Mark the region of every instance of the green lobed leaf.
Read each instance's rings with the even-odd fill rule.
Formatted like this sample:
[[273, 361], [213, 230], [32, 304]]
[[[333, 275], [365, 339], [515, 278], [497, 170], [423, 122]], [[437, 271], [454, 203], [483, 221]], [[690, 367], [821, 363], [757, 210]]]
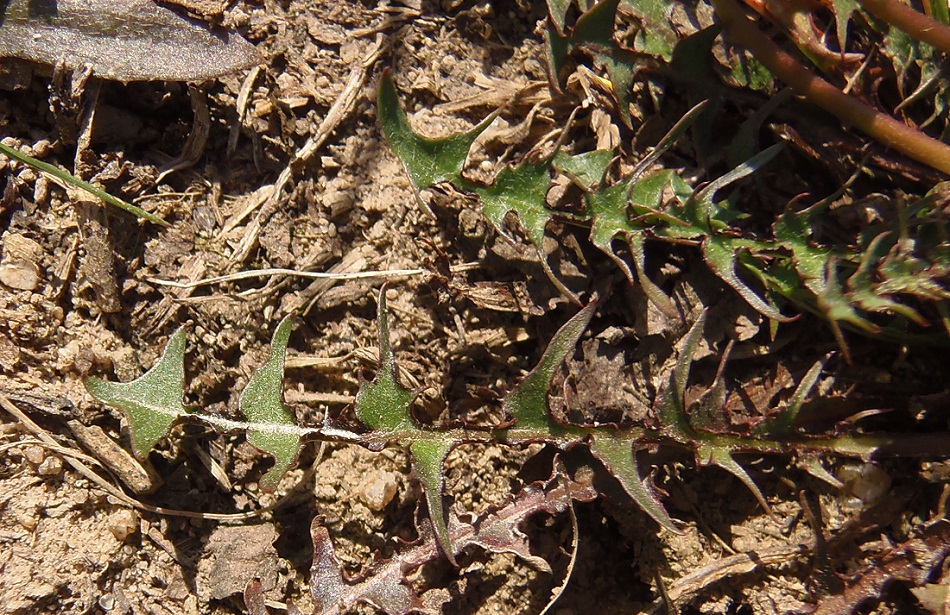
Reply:
[[184, 387], [184, 355], [186, 343], [184, 330], [180, 328], [170, 338], [158, 362], [143, 375], [129, 383], [109, 382], [96, 377], [87, 378], [84, 383], [88, 391], [101, 402], [123, 411], [128, 418], [134, 449], [138, 456], [145, 457], [161, 437], [166, 434], [172, 423], [181, 416], [188, 414], [188, 410], [182, 403]]
[[553, 167], [558, 171], [567, 175], [579, 187], [585, 192], [592, 192], [603, 182], [604, 176], [608, 167], [617, 154], [610, 150], [596, 150], [574, 155], [570, 155], [559, 149], [552, 161]]
[[[593, 244], [610, 256], [625, 273], [631, 284], [639, 282], [649, 299], [667, 316], [675, 318], [678, 314], [671, 299], [645, 275], [645, 232], [653, 226], [648, 215], [635, 216], [631, 213], [656, 212], [656, 218], [663, 219], [660, 209], [666, 191], [678, 178], [672, 170], [663, 170], [638, 180], [631, 179], [587, 195], [587, 201], [592, 220], [590, 237]], [[622, 236], [628, 243], [633, 259], [636, 276], [624, 259], [617, 254], [612, 245], [617, 236]]]
[[641, 28], [637, 34], [635, 45], [636, 49], [652, 55], [659, 56], [668, 61], [671, 59], [674, 47], [678, 41], [679, 37], [670, 20], [674, 3], [668, 0], [632, 0], [624, 4], [641, 21]]
[[734, 290], [754, 309], [770, 319], [781, 322], [787, 322], [793, 319], [784, 316], [768, 302], [761, 297], [738, 276], [736, 269], [739, 250], [728, 238], [714, 235], [710, 235], [703, 240], [702, 251], [705, 262], [716, 275]]
[[558, 34], [564, 35], [565, 30], [566, 16], [568, 11], [573, 4], [573, 0], [546, 0], [549, 17], [551, 21], [557, 29]]
[[442, 500], [443, 480], [443, 464], [448, 452], [458, 443], [446, 437], [445, 439], [420, 439], [411, 443], [409, 449], [413, 470], [423, 486], [430, 517], [437, 540], [444, 554], [453, 566], [457, 566], [447, 524], [447, 520]]
[[614, 47], [613, 35], [615, 18], [620, 0], [602, 0], [578, 17], [572, 34], [574, 42], [581, 43], [587, 43], [593, 45], [597, 48], [604, 50]]
[[546, 205], [546, 196], [551, 184], [550, 174], [552, 169], [551, 158], [537, 163], [527, 163], [517, 167], [506, 167], [499, 172], [491, 186], [477, 186], [466, 183], [481, 199], [483, 212], [501, 234], [510, 239], [505, 226], [505, 220], [509, 213], [516, 213], [521, 224], [540, 256], [540, 264], [551, 281], [564, 295], [569, 297], [576, 303], [581, 304], [576, 294], [564, 285], [551, 268], [542, 249], [546, 226], [553, 213]]
[[292, 328], [293, 318], [288, 316], [280, 322], [273, 336], [271, 347], [271, 356], [267, 363], [252, 374], [240, 397], [240, 408], [250, 424], [247, 437], [251, 444], [275, 458], [275, 465], [260, 478], [260, 486], [267, 491], [273, 490], [296, 456], [300, 447], [300, 435], [295, 431], [286, 429], [295, 427], [293, 411], [282, 402], [283, 378], [286, 349]]
[[386, 287], [379, 292], [377, 322], [379, 331], [380, 367], [374, 380], [360, 387], [355, 404], [355, 412], [360, 421], [370, 429], [384, 433], [417, 428], [411, 416], [410, 409], [413, 393], [399, 384], [397, 378], [397, 367], [390, 343], [386, 302]]
[[507, 235], [505, 228], [505, 217], [512, 212], [516, 213], [529, 238], [536, 248], [541, 248], [547, 223], [553, 213], [546, 205], [545, 197], [551, 185], [551, 161], [546, 159], [540, 162], [523, 164], [518, 167], [506, 167], [499, 172], [491, 186], [477, 187], [473, 190], [481, 197], [483, 212], [501, 234]]
[[[732, 215], [730, 211], [723, 217], [723, 207], [716, 204], [712, 199], [717, 191], [751, 174], [772, 160], [784, 148], [780, 143], [762, 151], [724, 175], [697, 191], [688, 201], [685, 209], [688, 214], [690, 222], [699, 227], [705, 226], [709, 231], [704, 238], [701, 247], [705, 261], [717, 276], [736, 291], [750, 306], [769, 318], [781, 322], [785, 322], [790, 320], [763, 299], [740, 278], [736, 271], [737, 260], [742, 251], [755, 242], [747, 241], [735, 241], [730, 236], [719, 233], [716, 229], [722, 225], [721, 221]], [[720, 220], [720, 224], [713, 223]]]
[[668, 513], [660, 502], [654, 490], [640, 476], [636, 456], [632, 448], [631, 438], [605, 437], [598, 434], [589, 444], [590, 450], [620, 482], [623, 488], [642, 509], [661, 526], [677, 534], [682, 533], [675, 525]]
[[491, 124], [498, 112], [491, 114], [470, 131], [444, 138], [427, 138], [413, 131], [409, 124], [405, 111], [401, 106], [391, 73], [387, 70], [383, 74], [379, 82], [377, 106], [382, 132], [402, 163], [416, 190], [424, 189], [441, 182], [462, 182], [461, 173], [470, 148], [479, 135]]
[[909, 294], [916, 294], [927, 287], [928, 280], [925, 272], [914, 266], [916, 260], [910, 255], [901, 255], [905, 258], [894, 261], [911, 271], [896, 272], [892, 268], [888, 272], [891, 276], [880, 284], [876, 283], [874, 265], [886, 258], [890, 241], [889, 233], [881, 233], [864, 249], [858, 268], [847, 281], [847, 285], [851, 290], [850, 297], [851, 301], [861, 306], [861, 308], [870, 312], [888, 312], [902, 315], [922, 326], [926, 326], [927, 322], [921, 314], [908, 305], [900, 303], [891, 298], [889, 291], [905, 292]]
[[576, 345], [587, 326], [597, 306], [596, 301], [592, 301], [564, 324], [555, 334], [538, 363], [504, 399], [503, 407], [507, 414], [514, 419], [516, 429], [521, 429], [541, 435], [546, 433], [556, 435], [562, 434], [566, 430], [550, 418], [547, 402], [547, 393], [556, 370]]
[[854, 12], [860, 9], [860, 5], [858, 0], [832, 0], [832, 7], [835, 15], [836, 27], [836, 31], [840, 50], [846, 49], [847, 39], [848, 24], [851, 20]]
[[555, 25], [549, 24], [544, 31], [546, 64], [550, 86], [556, 91], [560, 93], [562, 86], [562, 73], [566, 65], [566, 61], [571, 47], [570, 38], [558, 32]]

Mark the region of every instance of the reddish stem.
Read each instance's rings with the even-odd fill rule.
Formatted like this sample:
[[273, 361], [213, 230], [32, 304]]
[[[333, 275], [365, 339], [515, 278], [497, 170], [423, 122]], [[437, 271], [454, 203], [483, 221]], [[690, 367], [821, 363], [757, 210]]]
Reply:
[[950, 53], [950, 27], [943, 24], [913, 9], [908, 5], [896, 0], [859, 0], [860, 4], [876, 17], [896, 27], [917, 39], [929, 44], [945, 53]]
[[[754, 22], [748, 18], [734, 0], [711, 0], [717, 15], [733, 41], [746, 49], [777, 78], [787, 83], [796, 91], [808, 100], [831, 113], [844, 123], [855, 127], [881, 142], [926, 165], [950, 175], [950, 146], [928, 136], [842, 92], [810, 71], [758, 30]], [[872, 0], [886, 5], [887, 0]]]

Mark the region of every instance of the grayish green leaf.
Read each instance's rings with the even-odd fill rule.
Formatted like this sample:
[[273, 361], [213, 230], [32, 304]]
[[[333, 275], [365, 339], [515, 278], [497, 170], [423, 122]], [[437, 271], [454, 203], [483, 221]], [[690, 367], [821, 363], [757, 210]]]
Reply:
[[85, 381], [86, 389], [100, 401], [123, 411], [128, 416], [135, 453], [141, 457], [145, 457], [161, 436], [165, 435], [173, 422], [189, 412], [182, 402], [184, 387], [184, 369], [185, 335], [183, 329], [178, 329], [171, 337], [158, 363], [140, 377], [130, 383], [115, 383], [92, 377]]
[[379, 330], [380, 368], [373, 382], [361, 386], [355, 404], [355, 414], [368, 428], [383, 432], [393, 432], [402, 429], [411, 429], [415, 427], [409, 408], [413, 393], [401, 386], [397, 380], [397, 368], [389, 339], [388, 318], [386, 308], [385, 287], [379, 292], [377, 321]]
[[266, 364], [253, 373], [240, 397], [240, 409], [251, 425], [247, 436], [250, 443], [275, 457], [275, 464], [260, 480], [260, 486], [266, 490], [273, 490], [281, 476], [286, 472], [299, 450], [300, 438], [298, 434], [280, 427], [294, 426], [294, 416], [292, 410], [282, 403], [282, 396], [285, 354], [292, 327], [292, 317], [286, 317], [280, 322], [273, 336], [270, 358]]
[[11, 0], [0, 4], [0, 56], [17, 58], [52, 66], [62, 61], [69, 70], [90, 64], [96, 76], [119, 81], [185, 81], [200, 82], [261, 63], [262, 58], [255, 48], [237, 34], [211, 30], [149, 0], [57, 0], [53, 2], [37, 2], [33, 0]]

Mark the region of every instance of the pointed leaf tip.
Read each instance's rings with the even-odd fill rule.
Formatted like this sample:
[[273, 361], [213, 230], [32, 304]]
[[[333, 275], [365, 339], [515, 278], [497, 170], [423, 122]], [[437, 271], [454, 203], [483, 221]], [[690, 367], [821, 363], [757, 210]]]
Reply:
[[415, 429], [415, 424], [411, 416], [410, 409], [413, 393], [400, 385], [397, 379], [397, 368], [389, 337], [386, 296], [386, 289], [384, 286], [379, 293], [377, 323], [379, 333], [380, 367], [375, 379], [361, 386], [355, 402], [355, 412], [360, 421], [370, 429], [383, 432], [394, 432], [404, 428]]
[[632, 449], [632, 444], [629, 440], [607, 437], [596, 437], [589, 445], [591, 451], [604, 465], [611, 474], [620, 481], [622, 487], [641, 508], [662, 527], [676, 534], [682, 534], [673, 521], [653, 490], [640, 477], [636, 457]]
[[687, 335], [668, 380], [668, 384], [661, 394], [656, 407], [663, 429], [674, 432], [681, 438], [691, 440], [695, 438], [695, 434], [690, 423], [685, 401], [685, 393], [693, 358], [702, 338], [707, 314], [707, 310], [704, 309], [690, 329]]
[[286, 349], [292, 329], [293, 319], [289, 315], [280, 322], [273, 336], [270, 360], [252, 374], [240, 398], [240, 409], [251, 425], [248, 431], [248, 442], [275, 458], [275, 465], [260, 478], [260, 486], [267, 491], [274, 490], [280, 478], [290, 466], [299, 451], [300, 435], [293, 430], [295, 426], [293, 411], [282, 402], [283, 379]]
[[723, 447], [704, 444], [699, 449], [697, 453], [704, 464], [713, 464], [725, 470], [740, 480], [750, 491], [762, 507], [773, 520], [777, 522], [777, 517], [768, 503], [764, 495], [746, 471], [733, 457], [731, 451]]
[[379, 119], [384, 136], [402, 163], [414, 186], [417, 191], [445, 181], [462, 183], [461, 173], [470, 148], [479, 135], [494, 121], [498, 111], [491, 114], [469, 131], [443, 138], [429, 138], [416, 133], [409, 124], [407, 115], [399, 100], [398, 94], [390, 71], [386, 69], [380, 80], [377, 98]]
[[453, 566], [457, 566], [454, 549], [449, 532], [446, 516], [442, 501], [443, 477], [443, 463], [448, 453], [457, 442], [447, 439], [445, 440], [417, 440], [411, 444], [409, 448], [414, 472], [423, 485], [430, 517], [437, 541], [447, 559]]
[[184, 355], [186, 344], [184, 331], [181, 327], [171, 336], [158, 362], [142, 376], [128, 383], [111, 382], [93, 377], [86, 379], [84, 384], [89, 392], [101, 402], [124, 412], [129, 421], [134, 450], [138, 456], [145, 457], [177, 418], [189, 412], [182, 402], [184, 391]]
[[536, 431], [540, 435], [558, 428], [549, 415], [547, 401], [547, 392], [555, 371], [573, 349], [586, 328], [597, 307], [597, 302], [593, 301], [574, 316], [557, 331], [537, 364], [505, 398], [503, 404], [506, 413], [514, 419], [516, 428]]

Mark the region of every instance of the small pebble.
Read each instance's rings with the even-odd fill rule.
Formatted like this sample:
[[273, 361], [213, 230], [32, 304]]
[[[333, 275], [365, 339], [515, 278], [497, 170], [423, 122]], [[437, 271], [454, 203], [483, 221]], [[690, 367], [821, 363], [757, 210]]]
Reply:
[[99, 597], [98, 602], [99, 607], [106, 611], [110, 611], [114, 609], [115, 605], [115, 597], [111, 594], [105, 594]]
[[837, 471], [836, 476], [845, 486], [845, 492], [867, 505], [876, 503], [890, 490], [891, 484], [890, 476], [878, 466], [870, 463], [862, 464], [846, 464]]
[[57, 476], [63, 473], [63, 460], [59, 457], [54, 455], [46, 458], [37, 468], [38, 473], [43, 476]]
[[123, 509], [110, 516], [109, 521], [108, 528], [118, 542], [122, 542], [137, 531], [139, 526], [139, 522], [137, 514], [133, 510]]
[[32, 532], [37, 527], [38, 523], [38, 517], [34, 514], [20, 513], [16, 515], [16, 521], [25, 529]]
[[31, 291], [35, 290], [39, 285], [39, 269], [34, 263], [23, 260], [14, 260], [0, 265], [0, 283], [12, 289]]
[[46, 456], [45, 450], [41, 446], [33, 445], [23, 447], [22, 451], [24, 456], [28, 462], [35, 466], [39, 465], [45, 460]]
[[394, 474], [386, 471], [378, 470], [371, 475], [362, 485], [360, 489], [360, 498], [370, 510], [377, 512], [383, 510], [393, 499], [397, 492], [398, 485]]

